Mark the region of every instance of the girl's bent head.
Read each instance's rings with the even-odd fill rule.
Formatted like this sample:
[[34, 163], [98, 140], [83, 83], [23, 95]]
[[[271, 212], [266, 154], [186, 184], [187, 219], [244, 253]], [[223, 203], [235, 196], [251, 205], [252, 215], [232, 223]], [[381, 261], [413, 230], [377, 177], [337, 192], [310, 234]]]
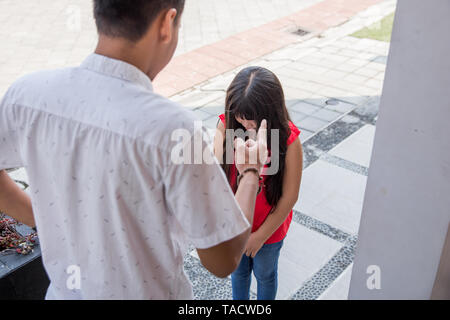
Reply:
[[[265, 192], [268, 203], [275, 206], [280, 198], [282, 193], [282, 185], [284, 174], [286, 153], [287, 151], [287, 139], [291, 133], [289, 125], [290, 118], [286, 106], [283, 90], [280, 81], [273, 72], [261, 67], [248, 67], [239, 72], [230, 85], [227, 91], [225, 106], [225, 111], [226, 129], [238, 130], [241, 129], [245, 131], [252, 129], [258, 130], [263, 119], [267, 119], [267, 146], [270, 151], [272, 147], [272, 133], [274, 129], [277, 130], [277, 135], [279, 139], [273, 147], [279, 148], [277, 153], [279, 156], [279, 171], [274, 175], [266, 177], [265, 186], [266, 184]], [[226, 146], [228, 137], [225, 137], [224, 143], [223, 166], [226, 174], [230, 180], [231, 165], [226, 163], [227, 156], [226, 151]], [[236, 185], [232, 185], [233, 189], [236, 190]]]
[[285, 104], [285, 100], [283, 90], [280, 81], [273, 72], [261, 67], [248, 67], [239, 72], [230, 85], [227, 91], [225, 113], [228, 129], [236, 129], [240, 128], [245, 130], [252, 129], [258, 129], [263, 119], [266, 119], [268, 124], [268, 130], [288, 128], [289, 116]]

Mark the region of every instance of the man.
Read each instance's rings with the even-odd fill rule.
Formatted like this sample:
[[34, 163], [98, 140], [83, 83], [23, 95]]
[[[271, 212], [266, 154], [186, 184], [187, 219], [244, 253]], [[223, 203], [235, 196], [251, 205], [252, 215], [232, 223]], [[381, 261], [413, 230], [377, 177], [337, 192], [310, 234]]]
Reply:
[[[227, 277], [237, 266], [250, 233], [258, 184], [258, 173], [264, 160], [255, 165], [241, 162], [237, 169], [244, 173], [235, 198], [218, 164], [174, 164], [172, 151], [176, 144], [170, 137], [178, 129], [188, 130], [194, 140], [194, 116], [188, 111], [153, 92], [151, 82], [170, 60], [176, 48], [184, 0], [94, 0], [94, 13], [99, 34], [98, 48], [79, 67], [32, 74], [17, 81], [8, 91], [0, 105], [0, 169], [25, 166], [29, 174], [31, 199], [16, 187], [4, 171], [0, 172], [0, 209], [19, 220], [30, 225], [36, 224], [39, 233], [44, 265], [51, 281], [46, 299], [192, 299], [192, 288], [182, 268], [187, 239], [194, 244], [203, 265], [216, 276]], [[266, 154], [265, 134], [261, 129], [256, 143], [237, 140], [237, 154], [246, 160], [259, 151]], [[202, 151], [215, 159], [203, 141]]]

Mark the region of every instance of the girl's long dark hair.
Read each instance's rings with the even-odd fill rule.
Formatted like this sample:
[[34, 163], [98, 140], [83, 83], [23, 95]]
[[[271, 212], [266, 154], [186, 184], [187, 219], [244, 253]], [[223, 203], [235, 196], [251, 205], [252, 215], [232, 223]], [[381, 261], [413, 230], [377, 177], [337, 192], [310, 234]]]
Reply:
[[[267, 137], [268, 149], [271, 150], [271, 129], [279, 129], [279, 171], [274, 175], [266, 176], [265, 181], [265, 193], [268, 203], [272, 206], [276, 206], [283, 193], [282, 187], [285, 169], [285, 163], [287, 148], [287, 140], [291, 132], [289, 125], [290, 118], [285, 103], [284, 93], [280, 81], [273, 72], [261, 67], [248, 67], [239, 72], [228, 88], [226, 98], [225, 107], [226, 129], [239, 130], [237, 129], [247, 130], [235, 119], [238, 117], [247, 120], [255, 120], [258, 129], [263, 119], [267, 119]], [[231, 164], [227, 164], [226, 146], [228, 137], [225, 137], [224, 142], [222, 167], [231, 183]], [[237, 187], [235, 182], [232, 188], [235, 192]]]

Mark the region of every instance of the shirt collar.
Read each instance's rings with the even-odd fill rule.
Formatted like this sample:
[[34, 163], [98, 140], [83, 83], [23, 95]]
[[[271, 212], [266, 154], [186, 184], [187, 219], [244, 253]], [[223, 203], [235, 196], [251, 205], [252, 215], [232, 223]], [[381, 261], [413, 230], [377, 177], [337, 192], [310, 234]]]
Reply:
[[92, 53], [82, 62], [81, 67], [89, 70], [109, 76], [121, 79], [140, 85], [144, 87], [150, 91], [153, 91], [153, 87], [150, 78], [144, 73], [136, 67], [124, 61], [118, 60], [94, 53]]

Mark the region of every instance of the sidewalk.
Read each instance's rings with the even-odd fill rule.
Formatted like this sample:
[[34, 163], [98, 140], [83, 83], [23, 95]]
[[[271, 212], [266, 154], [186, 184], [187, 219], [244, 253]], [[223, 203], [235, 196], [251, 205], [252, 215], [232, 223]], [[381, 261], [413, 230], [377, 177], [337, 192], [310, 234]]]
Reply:
[[[194, 111], [213, 135], [219, 114], [224, 112], [225, 91], [237, 72], [248, 65], [257, 65], [269, 68], [279, 77], [284, 89], [291, 120], [302, 130], [300, 138], [304, 149], [304, 171], [300, 197], [294, 209], [294, 218], [280, 256], [278, 299], [346, 299], [364, 194], [377, 115], [389, 47], [389, 43], [351, 37], [352, 33], [395, 11], [396, 0], [326, 0], [304, 2], [301, 10], [282, 19], [282, 13], [263, 19], [249, 30], [242, 29], [230, 37], [225, 34], [217, 41], [212, 35], [208, 41], [198, 40], [193, 51], [185, 52], [181, 49], [169, 68], [155, 80], [155, 89]], [[193, 250], [185, 259], [185, 269], [193, 284], [195, 299], [231, 299], [231, 280], [215, 278], [202, 267]], [[65, 56], [63, 65], [81, 58], [82, 50], [69, 49], [71, 59]], [[21, 169], [10, 174], [18, 181], [28, 181], [25, 171]], [[303, 36], [295, 35], [288, 31], [303, 29], [311, 33]], [[256, 299], [256, 282], [253, 278], [251, 298]], [[5, 82], [5, 76], [0, 74], [0, 85]], [[272, 41], [262, 41], [266, 35]], [[0, 67], [4, 66], [0, 53]], [[80, 37], [89, 37], [83, 31]]]
[[[2, 46], [0, 53], [0, 97], [16, 79], [25, 74], [40, 70], [79, 65], [95, 48], [97, 36], [94, 20], [92, 16], [92, 0], [42, 0], [38, 1], [32, 0], [1, 0], [0, 5], [0, 39]], [[256, 27], [305, 8], [324, 0], [279, 0], [275, 2], [270, 0], [187, 0], [182, 20], [179, 43], [176, 55], [181, 55], [185, 53], [216, 42], [248, 29]]]
[[299, 43], [310, 37], [318, 34], [343, 23], [361, 11], [382, 0], [323, 0], [311, 6], [282, 18], [277, 19], [249, 30], [242, 31], [218, 42], [210, 44], [176, 57], [170, 63], [155, 79], [155, 91], [163, 95], [171, 96], [223, 73], [230, 71], [237, 67], [292, 44]]

